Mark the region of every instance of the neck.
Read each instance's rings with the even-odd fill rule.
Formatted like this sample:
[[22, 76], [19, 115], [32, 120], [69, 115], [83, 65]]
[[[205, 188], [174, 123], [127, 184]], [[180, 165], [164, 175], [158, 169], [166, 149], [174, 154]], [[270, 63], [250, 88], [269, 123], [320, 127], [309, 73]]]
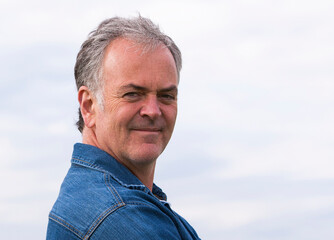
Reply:
[[147, 166], [128, 166], [119, 161], [122, 164], [130, 170], [144, 185], [152, 191], [153, 185], [154, 176], [155, 168], [156, 161]]

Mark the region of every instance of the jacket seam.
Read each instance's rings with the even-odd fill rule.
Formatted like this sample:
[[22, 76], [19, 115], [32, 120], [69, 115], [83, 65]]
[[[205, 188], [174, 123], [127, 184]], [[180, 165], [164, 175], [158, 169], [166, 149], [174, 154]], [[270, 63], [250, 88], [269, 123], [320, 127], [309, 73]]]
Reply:
[[74, 160], [73, 163], [81, 163], [85, 165], [86, 166], [88, 166], [103, 172], [104, 172], [106, 171], [96, 165], [81, 159], [76, 158], [72, 157], [72, 160]]
[[55, 215], [51, 213], [49, 215], [49, 219], [52, 220], [61, 225], [73, 233], [81, 239], [83, 239], [82, 236], [83, 235], [80, 231], [70, 224], [66, 222], [66, 221]]
[[112, 184], [110, 182], [110, 174], [108, 174], [104, 173], [104, 177], [105, 183], [107, 187], [111, 192], [114, 196], [114, 197], [117, 201], [119, 204], [120, 202], [124, 203], [123, 199], [120, 196], [116, 190], [114, 186], [112, 186]]
[[103, 212], [91, 225], [91, 226], [88, 230], [83, 239], [83, 240], [87, 240], [96, 229], [103, 221], [103, 220], [113, 212], [122, 207], [126, 205], [125, 204], [124, 202], [120, 203], [119, 203], [115, 205], [114, 205]]
[[104, 180], [107, 187], [114, 197], [114, 198], [117, 202], [117, 204], [112, 206], [104, 211], [91, 225], [84, 237], [84, 239], [88, 239], [90, 236], [95, 230], [102, 222], [108, 215], [117, 210], [117, 209], [122, 207], [126, 205], [125, 204], [122, 199], [119, 195], [116, 190], [110, 183], [109, 176], [110, 175], [104, 172]]

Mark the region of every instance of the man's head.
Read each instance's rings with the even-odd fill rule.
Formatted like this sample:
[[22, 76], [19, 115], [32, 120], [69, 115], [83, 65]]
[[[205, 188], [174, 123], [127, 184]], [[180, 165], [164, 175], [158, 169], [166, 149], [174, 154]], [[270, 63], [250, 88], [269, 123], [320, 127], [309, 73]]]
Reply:
[[167, 36], [161, 33], [157, 26], [147, 19], [140, 17], [133, 19], [113, 18], [105, 21], [94, 31], [90, 34], [89, 38], [83, 45], [79, 53], [75, 70], [81, 114], [82, 118], [78, 122], [79, 128], [83, 133], [83, 142], [96, 146], [112, 155], [130, 169], [153, 163], [165, 148], [172, 134], [177, 114], [177, 89], [181, 64], [181, 54], [174, 42]]
[[[103, 102], [102, 94], [103, 88], [103, 60], [107, 48], [110, 43], [119, 38], [125, 38], [144, 46], [144, 51], [148, 51], [154, 49], [158, 45], [163, 44], [168, 48], [173, 56], [177, 70], [178, 79], [182, 65], [181, 52], [172, 39], [168, 36], [161, 32], [158, 26], [148, 19], [138, 16], [139, 17], [130, 19], [117, 17], [107, 19], [100, 24], [97, 29], [90, 33], [87, 40], [83, 43], [77, 57], [76, 65], [74, 71], [78, 91], [81, 86], [87, 86], [95, 95], [101, 106]], [[85, 125], [79, 108], [79, 119], [77, 122], [78, 129], [81, 133]]]

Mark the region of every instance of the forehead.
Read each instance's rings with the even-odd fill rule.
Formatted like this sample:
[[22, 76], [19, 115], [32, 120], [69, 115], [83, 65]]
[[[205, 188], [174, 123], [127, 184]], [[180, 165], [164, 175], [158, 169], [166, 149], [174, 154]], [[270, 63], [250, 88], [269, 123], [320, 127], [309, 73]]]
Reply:
[[151, 48], [146, 45], [139, 44], [131, 40], [123, 38], [120, 38], [115, 40], [107, 47], [103, 61], [103, 73], [105, 81], [110, 82], [119, 83], [124, 82], [124, 84], [128, 81], [141, 81], [148, 82], [146, 81], [161, 82], [162, 79], [167, 82], [175, 82], [176, 85], [178, 81], [176, 66], [174, 59], [169, 49], [162, 43], [154, 45]]

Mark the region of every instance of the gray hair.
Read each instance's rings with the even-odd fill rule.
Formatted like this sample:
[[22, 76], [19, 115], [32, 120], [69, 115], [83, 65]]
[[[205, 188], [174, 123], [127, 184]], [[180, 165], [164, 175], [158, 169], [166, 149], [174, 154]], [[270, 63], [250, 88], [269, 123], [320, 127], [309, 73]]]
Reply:
[[[82, 86], [87, 86], [94, 94], [100, 104], [102, 104], [103, 100], [101, 92], [103, 88], [103, 74], [102, 63], [107, 46], [116, 39], [123, 37], [133, 41], [144, 46], [144, 51], [152, 50], [162, 43], [169, 49], [174, 59], [178, 76], [179, 77], [182, 64], [181, 52], [172, 39], [160, 31], [159, 27], [150, 20], [139, 15], [138, 17], [128, 19], [126, 18], [116, 17], [104, 20], [97, 28], [88, 35], [88, 39], [83, 43], [77, 57], [77, 59], [74, 70], [77, 88], [78, 89]], [[80, 132], [82, 132], [84, 126], [84, 122], [79, 107], [79, 119], [76, 124]]]

